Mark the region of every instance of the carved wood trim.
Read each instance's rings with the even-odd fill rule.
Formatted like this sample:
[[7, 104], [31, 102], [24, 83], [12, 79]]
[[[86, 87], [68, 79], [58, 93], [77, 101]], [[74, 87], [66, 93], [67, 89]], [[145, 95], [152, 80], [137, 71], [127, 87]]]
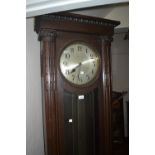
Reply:
[[87, 24], [101, 25], [108, 26], [112, 26], [112, 27], [116, 26], [119, 22], [115, 21], [116, 22], [111, 22], [111, 20], [107, 20], [107, 19], [91, 17], [91, 20], [89, 16], [80, 15], [68, 13], [62, 13], [64, 14], [58, 13], [60, 14], [49, 14], [44, 16], [44, 20], [45, 19], [53, 21], [58, 21], [62, 22], [67, 21], [80, 23]]
[[81, 15], [74, 14], [70, 13], [60, 13], [56, 14], [50, 14], [36, 17], [35, 22], [35, 30], [37, 33], [41, 31], [43, 28], [56, 30], [60, 31], [75, 32], [87, 33], [91, 34], [106, 35], [113, 35], [113, 31], [114, 27], [120, 24], [120, 22], [111, 20], [104, 19], [102, 18], [98, 18]]

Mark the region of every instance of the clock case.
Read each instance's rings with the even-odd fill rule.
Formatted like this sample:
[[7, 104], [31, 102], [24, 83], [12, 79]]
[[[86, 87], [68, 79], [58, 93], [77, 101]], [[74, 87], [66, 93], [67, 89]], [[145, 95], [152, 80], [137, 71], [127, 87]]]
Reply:
[[[114, 31], [114, 27], [120, 24], [120, 22], [105, 19], [67, 13], [61, 13], [57, 14], [52, 14], [35, 17], [35, 30], [38, 34], [41, 45], [41, 66], [42, 88], [44, 128], [45, 148], [45, 154], [48, 155], [112, 155], [112, 137], [111, 114], [111, 62], [110, 49], [112, 38]], [[83, 42], [90, 46], [98, 51], [101, 58], [100, 70], [95, 80], [91, 84], [87, 84], [81, 87], [67, 82], [61, 74], [60, 70], [59, 61], [61, 53], [65, 47], [74, 42]], [[69, 125], [66, 120], [71, 117], [73, 120], [73, 124]], [[85, 98], [84, 100], [79, 100], [77, 96], [83, 94]]]

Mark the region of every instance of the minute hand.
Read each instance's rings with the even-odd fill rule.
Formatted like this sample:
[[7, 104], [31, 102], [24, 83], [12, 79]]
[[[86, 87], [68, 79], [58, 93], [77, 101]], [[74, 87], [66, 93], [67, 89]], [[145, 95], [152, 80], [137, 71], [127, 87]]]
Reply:
[[90, 60], [86, 60], [82, 62], [81, 62], [70, 71], [70, 73], [71, 73], [75, 72], [77, 68], [84, 64], [86, 64], [94, 61], [96, 59], [88, 59]]
[[95, 59], [88, 59], [90, 60], [86, 60], [82, 62], [81, 61], [81, 65], [89, 63], [95, 61]]

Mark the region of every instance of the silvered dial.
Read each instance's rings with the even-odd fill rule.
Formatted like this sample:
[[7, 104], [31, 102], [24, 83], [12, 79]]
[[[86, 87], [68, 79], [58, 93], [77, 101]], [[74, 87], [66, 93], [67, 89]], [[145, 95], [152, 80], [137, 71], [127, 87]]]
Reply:
[[98, 71], [99, 73], [100, 58], [96, 51], [94, 50], [90, 47], [83, 43], [73, 43], [65, 48], [62, 53], [60, 57], [60, 69], [65, 79], [74, 84], [79, 85], [83, 85], [91, 82], [96, 78]]

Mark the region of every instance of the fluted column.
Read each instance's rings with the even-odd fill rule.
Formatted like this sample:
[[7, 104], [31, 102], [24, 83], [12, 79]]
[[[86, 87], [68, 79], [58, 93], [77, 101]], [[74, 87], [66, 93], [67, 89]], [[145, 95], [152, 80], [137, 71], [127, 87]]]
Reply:
[[57, 124], [58, 126], [57, 119], [57, 109], [55, 100], [56, 80], [56, 75], [55, 49], [55, 43], [56, 33], [53, 31], [42, 30], [39, 34], [39, 38], [41, 42], [41, 66], [42, 86], [43, 105], [44, 121], [44, 131], [45, 143], [46, 149], [45, 147], [46, 153], [46, 154], [51, 155], [58, 155], [58, 137]]

